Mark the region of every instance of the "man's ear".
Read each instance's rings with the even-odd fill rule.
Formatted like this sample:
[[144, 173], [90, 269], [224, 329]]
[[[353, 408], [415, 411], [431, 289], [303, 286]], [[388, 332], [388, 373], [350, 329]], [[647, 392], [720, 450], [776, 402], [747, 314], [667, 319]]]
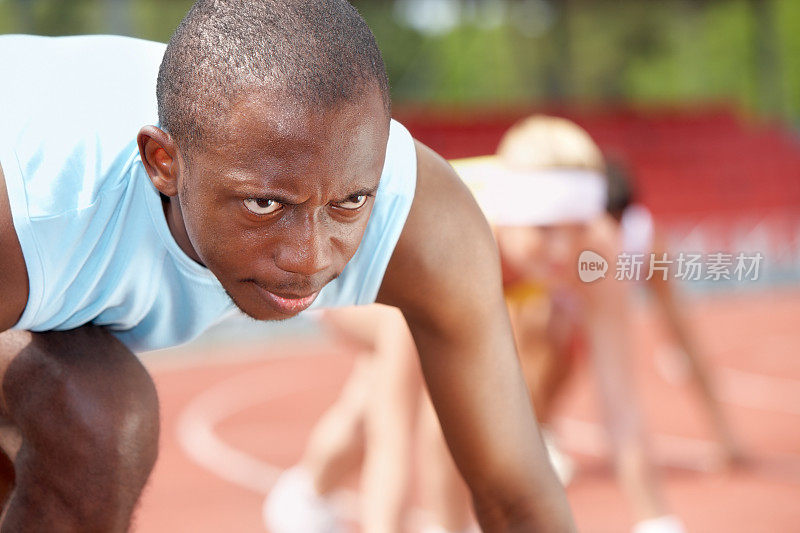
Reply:
[[172, 197], [178, 194], [178, 185], [177, 181], [179, 172], [178, 152], [176, 143], [168, 133], [154, 126], [143, 126], [139, 132], [137, 139], [141, 159], [148, 174], [153, 184], [162, 194]]

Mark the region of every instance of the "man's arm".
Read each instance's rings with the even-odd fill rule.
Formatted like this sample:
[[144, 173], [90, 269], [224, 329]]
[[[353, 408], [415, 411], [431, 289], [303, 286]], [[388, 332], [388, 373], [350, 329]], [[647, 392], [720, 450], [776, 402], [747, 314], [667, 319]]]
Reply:
[[0, 332], [8, 329], [18, 322], [25, 308], [28, 297], [28, 280], [26, 267], [21, 248], [13, 224], [4, 175], [0, 167]]
[[570, 531], [574, 529], [565, 494], [550, 465], [538, 431], [518, 360], [502, 291], [498, 252], [489, 228], [473, 198], [446, 162], [427, 148], [418, 143], [418, 179], [414, 203], [383, 282], [378, 300], [402, 309], [418, 348], [423, 372], [451, 452], [472, 493], [478, 518], [485, 532]]

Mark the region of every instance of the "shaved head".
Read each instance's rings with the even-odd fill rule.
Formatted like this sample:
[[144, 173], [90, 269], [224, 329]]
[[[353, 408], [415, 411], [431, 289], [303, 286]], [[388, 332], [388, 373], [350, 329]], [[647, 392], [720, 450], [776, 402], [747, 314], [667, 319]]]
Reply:
[[238, 98], [258, 90], [269, 92], [308, 109], [326, 110], [345, 102], [350, 103], [378, 89], [384, 102], [387, 124], [390, 111], [389, 89], [384, 64], [373, 35], [356, 10], [345, 0], [198, 0], [180, 24], [168, 45], [159, 72], [157, 90], [159, 119], [162, 126], [184, 150], [190, 151], [210, 139]]

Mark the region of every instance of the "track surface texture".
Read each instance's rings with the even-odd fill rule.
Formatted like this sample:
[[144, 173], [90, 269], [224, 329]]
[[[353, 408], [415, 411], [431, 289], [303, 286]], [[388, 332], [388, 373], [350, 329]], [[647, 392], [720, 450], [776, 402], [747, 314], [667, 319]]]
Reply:
[[[635, 337], [637, 385], [670, 505], [692, 532], [770, 532], [797, 531], [800, 526], [800, 353], [800, 289], [706, 295], [690, 299], [686, 307], [701, 348], [706, 352], [724, 407], [749, 457], [747, 465], [733, 470], [718, 465], [710, 429], [696, 395], [670, 353], [669, 343], [646, 301], [639, 304]], [[194, 348], [188, 357], [153, 356], [146, 358], [161, 394], [162, 426], [160, 458], [136, 515], [135, 532], [264, 532], [260, 505], [279, 471], [296, 462], [314, 422], [336, 396], [354, 361], [344, 348], [318, 336], [314, 337]], [[614, 480], [605, 445], [592, 379], [587, 368], [581, 368], [567, 386], [555, 425], [562, 448], [574, 457], [579, 469], [567, 492], [581, 532], [627, 532], [632, 521], [631, 509]]]

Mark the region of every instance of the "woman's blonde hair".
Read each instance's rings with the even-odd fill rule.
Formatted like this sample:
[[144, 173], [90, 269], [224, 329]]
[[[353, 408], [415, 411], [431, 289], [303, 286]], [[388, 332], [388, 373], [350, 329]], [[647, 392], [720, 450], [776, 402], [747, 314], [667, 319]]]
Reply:
[[516, 170], [533, 171], [551, 168], [566, 168], [585, 169], [605, 172], [605, 165], [601, 151], [586, 131], [573, 122], [566, 119], [542, 115], [533, 115], [515, 124], [504, 134], [497, 151], [497, 155], [504, 165]]

